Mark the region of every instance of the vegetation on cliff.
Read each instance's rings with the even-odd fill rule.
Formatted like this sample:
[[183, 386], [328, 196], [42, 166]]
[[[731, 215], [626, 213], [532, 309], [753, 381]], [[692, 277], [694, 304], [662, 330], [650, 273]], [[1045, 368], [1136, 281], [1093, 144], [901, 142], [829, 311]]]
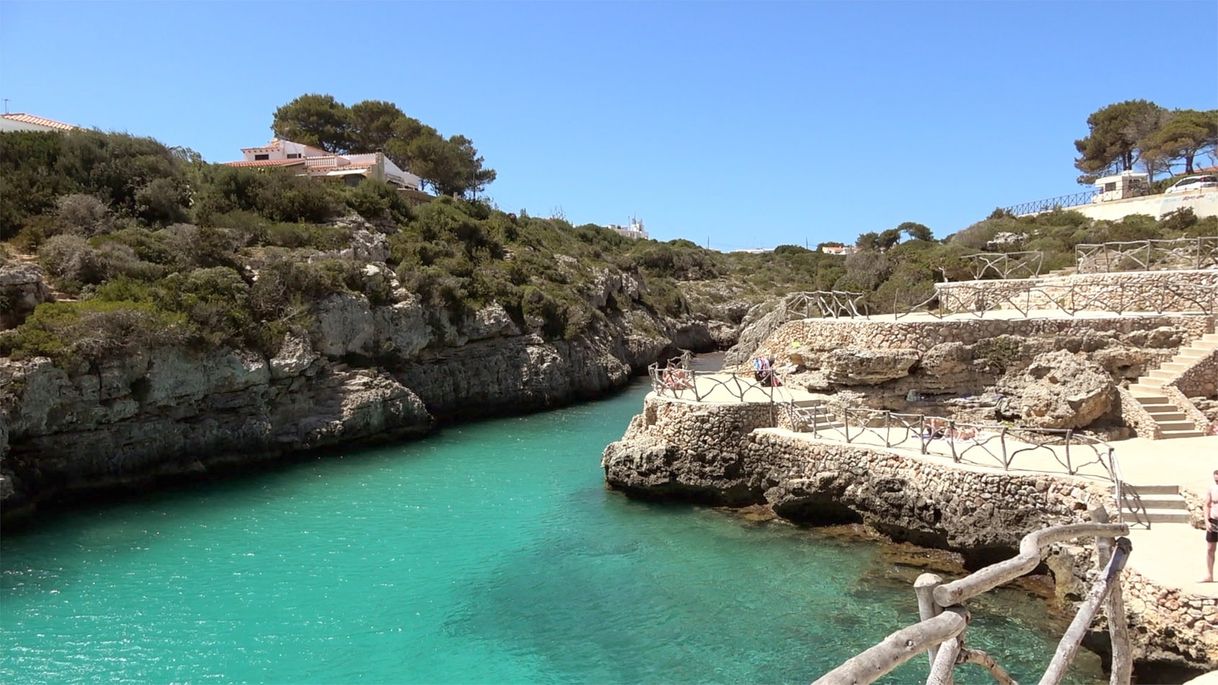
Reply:
[[[494, 301], [522, 327], [553, 339], [572, 338], [634, 307], [671, 319], [742, 316], [741, 305], [728, 312], [721, 306], [745, 295], [747, 302], [803, 285], [812, 265], [830, 258], [801, 256], [789, 269], [735, 261], [685, 241], [633, 241], [602, 227], [505, 213], [482, 202], [449, 197], [414, 206], [389, 186], [369, 179], [354, 188], [286, 174], [206, 164], [193, 153], [129, 135], [79, 131], [66, 134], [12, 133], [0, 134], [0, 259], [38, 262], [48, 275], [60, 301], [41, 304], [20, 326], [0, 336], [0, 352], [17, 357], [93, 358], [158, 342], [240, 346], [272, 351], [287, 330], [308, 328], [318, 302], [336, 293], [358, 294], [374, 305], [392, 303], [395, 285], [420, 299], [437, 326], [444, 317], [455, 322]], [[636, 302], [597, 301], [605, 282], [624, 279], [639, 284]], [[744, 270], [757, 272], [738, 284], [729, 278]]]

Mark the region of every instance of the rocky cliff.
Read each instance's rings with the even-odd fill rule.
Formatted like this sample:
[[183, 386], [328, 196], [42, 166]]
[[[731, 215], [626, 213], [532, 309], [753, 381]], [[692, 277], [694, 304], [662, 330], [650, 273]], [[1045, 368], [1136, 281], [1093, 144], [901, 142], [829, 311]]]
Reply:
[[[703, 350], [732, 342], [732, 324], [659, 316], [639, 304], [640, 282], [619, 277], [600, 283], [600, 304], [615, 303], [605, 317], [570, 339], [547, 339], [528, 323], [515, 321], [495, 302], [457, 319], [449, 313], [429, 311], [388, 272], [369, 263], [367, 277], [390, 279], [392, 301], [377, 305], [355, 292], [336, 293], [316, 304], [309, 329], [285, 336], [274, 355], [242, 349], [198, 349], [180, 345], [134, 350], [96, 360], [54, 363], [48, 358], [0, 359], [0, 499], [6, 519], [28, 513], [37, 502], [75, 492], [140, 483], [159, 476], [200, 472], [221, 465], [237, 465], [301, 451], [425, 434], [440, 420], [526, 411], [596, 397], [624, 384], [634, 374], [678, 346]], [[20, 265], [20, 273], [0, 283], [13, 282], [15, 303], [47, 297], [35, 266]]]

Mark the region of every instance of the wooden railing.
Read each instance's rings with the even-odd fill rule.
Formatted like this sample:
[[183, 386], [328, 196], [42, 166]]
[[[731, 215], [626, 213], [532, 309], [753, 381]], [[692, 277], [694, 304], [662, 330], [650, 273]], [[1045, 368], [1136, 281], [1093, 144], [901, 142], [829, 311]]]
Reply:
[[1120, 575], [1132, 550], [1128, 535], [1128, 525], [1109, 523], [1104, 509], [1097, 509], [1092, 514], [1094, 522], [1056, 526], [1031, 533], [1022, 538], [1017, 556], [981, 569], [963, 578], [945, 583], [939, 575], [923, 574], [913, 583], [921, 622], [893, 632], [881, 642], [851, 658], [815, 681], [814, 685], [862, 685], [874, 682], [919, 654], [926, 653], [932, 666], [926, 684], [952, 684], [954, 668], [966, 664], [981, 665], [1000, 685], [1013, 684], [1013, 678], [990, 654], [966, 646], [966, 634], [970, 618], [965, 601], [1033, 571], [1041, 563], [1042, 551], [1049, 545], [1085, 537], [1095, 537], [1098, 576], [1061, 639], [1047, 668], [1040, 681], [1041, 685], [1056, 685], [1066, 673], [1088, 628], [1102, 607], [1107, 619], [1112, 650], [1111, 684], [1128, 685], [1133, 670], [1128, 630], [1120, 584]]
[[701, 401], [713, 400], [720, 401], [755, 402], [761, 399], [771, 404], [790, 402], [790, 394], [781, 390], [785, 385], [783, 372], [770, 366], [760, 373], [748, 372], [701, 372], [690, 367], [690, 355], [686, 353], [662, 363], [649, 364], [648, 371], [653, 391], [656, 395], [677, 399]]
[[1148, 294], [1148, 288], [1122, 283], [1103, 285], [1085, 284], [1041, 285], [1028, 282], [1007, 282], [1002, 289], [979, 284], [954, 284], [917, 303], [901, 307], [899, 300], [894, 302], [894, 320], [914, 314], [926, 315], [939, 319], [956, 314], [966, 314], [981, 318], [998, 311], [1016, 311], [1025, 318], [1035, 311], [1043, 311], [1074, 316], [1081, 312], [1103, 312], [1121, 314], [1128, 312], [1195, 312], [1213, 315], [1218, 311], [1218, 286], [1184, 288], [1168, 283], [1159, 284]]
[[830, 290], [828, 291], [809, 291], [790, 293], [783, 300], [781, 305], [785, 312], [784, 321], [811, 318], [852, 318], [865, 316], [862, 303], [863, 293], [858, 292]]
[[1079, 273], [1116, 272], [1179, 269], [1197, 269], [1218, 268], [1218, 235], [1193, 238], [1112, 242], [1076, 245], [1076, 258]]
[[965, 256], [974, 280], [980, 280], [991, 274], [1000, 279], [1029, 278], [1039, 276], [1043, 263], [1044, 255], [1043, 251], [1023, 251], [1021, 252], [989, 253], [978, 253]]

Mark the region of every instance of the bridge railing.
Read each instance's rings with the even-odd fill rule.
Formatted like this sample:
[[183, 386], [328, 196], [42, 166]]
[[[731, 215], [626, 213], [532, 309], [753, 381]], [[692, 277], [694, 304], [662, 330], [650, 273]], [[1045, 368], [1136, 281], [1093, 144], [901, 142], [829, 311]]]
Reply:
[[1054, 685], [1061, 681], [1096, 615], [1102, 610], [1107, 618], [1112, 652], [1112, 683], [1128, 685], [1132, 674], [1132, 655], [1120, 581], [1120, 576], [1132, 551], [1127, 525], [1108, 523], [1107, 514], [1100, 508], [1092, 513], [1093, 522], [1061, 525], [1030, 533], [1022, 538], [1017, 556], [981, 569], [952, 583], [935, 574], [923, 574], [913, 583], [921, 621], [893, 632], [879, 643], [854, 656], [815, 681], [813, 685], [860, 685], [874, 682], [919, 654], [927, 653], [931, 667], [926, 683], [940, 685], [953, 682], [952, 672], [958, 665], [975, 664], [987, 669], [995, 681], [1003, 685], [1015, 683], [1010, 674], [990, 654], [966, 646], [966, 634], [971, 616], [964, 602], [1033, 571], [1040, 564], [1044, 550], [1050, 545], [1093, 536], [1096, 545], [1097, 577], [1058, 644], [1053, 657], [1040, 681], [1041, 685]]

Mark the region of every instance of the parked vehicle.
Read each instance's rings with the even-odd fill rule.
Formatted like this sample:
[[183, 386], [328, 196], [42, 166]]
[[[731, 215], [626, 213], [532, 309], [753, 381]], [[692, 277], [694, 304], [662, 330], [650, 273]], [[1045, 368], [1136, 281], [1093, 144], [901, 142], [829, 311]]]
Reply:
[[1200, 175], [1187, 177], [1177, 182], [1168, 188], [1165, 193], [1170, 194], [1175, 193], [1179, 193], [1206, 188], [1218, 188], [1218, 175]]

